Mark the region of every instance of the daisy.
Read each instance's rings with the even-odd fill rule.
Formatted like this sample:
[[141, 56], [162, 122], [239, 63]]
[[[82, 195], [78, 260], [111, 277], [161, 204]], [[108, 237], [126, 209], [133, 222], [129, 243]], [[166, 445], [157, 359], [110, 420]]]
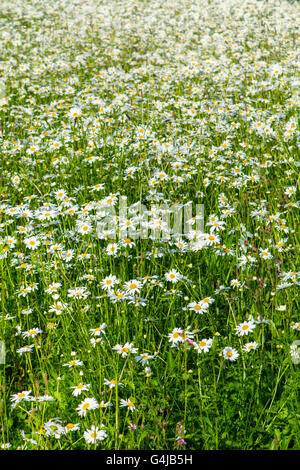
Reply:
[[128, 304], [133, 304], [137, 307], [141, 306], [142, 307], [146, 306], [148, 300], [141, 297], [132, 297], [131, 300], [128, 301]]
[[118, 251], [118, 245], [115, 243], [110, 243], [106, 248], [106, 250], [105, 250], [108, 255], [113, 256], [111, 255], [116, 255]]
[[111, 402], [106, 402], [106, 403], [102, 400], [99, 405], [99, 407], [100, 409], [105, 408], [112, 406], [113, 406]]
[[234, 288], [241, 287], [242, 284], [241, 283], [238, 279], [234, 279], [230, 281], [230, 286]]
[[77, 231], [82, 235], [90, 233], [92, 230], [92, 226], [90, 222], [80, 222], [77, 227]]
[[85, 440], [88, 444], [96, 444], [98, 440], [99, 441], [103, 441], [107, 436], [107, 432], [104, 430], [104, 426], [100, 424], [100, 428], [95, 426], [96, 425], [92, 425], [91, 428], [92, 429], [88, 429], [84, 432], [83, 436]]
[[290, 327], [295, 330], [300, 331], [300, 322], [297, 322], [295, 323]]
[[68, 423], [65, 427], [65, 433], [76, 431], [80, 429], [80, 423], [72, 424], [74, 423]]
[[7, 245], [12, 248], [14, 248], [17, 242], [17, 239], [15, 237], [11, 237], [9, 236], [4, 239], [4, 240]]
[[125, 346], [119, 345], [119, 344], [113, 347], [112, 349], [117, 351], [117, 353], [122, 355], [122, 357], [126, 357], [129, 353], [136, 353], [138, 350], [138, 348], [133, 348], [133, 343], [128, 343], [128, 342], [123, 345]]
[[79, 416], [83, 417], [87, 416], [86, 415], [87, 410], [91, 410], [99, 408], [99, 406], [96, 400], [92, 397], [93, 398], [87, 398], [82, 401], [76, 409], [78, 412]]
[[103, 340], [100, 336], [100, 338], [91, 338], [90, 342], [94, 348], [95, 348], [97, 344], [103, 344]]
[[124, 247], [132, 248], [132, 247], [136, 246], [134, 242], [129, 238], [125, 238], [125, 239], [121, 241], [121, 245]]
[[77, 107], [72, 107], [74, 108], [71, 108], [68, 114], [68, 117], [74, 120], [75, 119], [81, 116], [82, 114], [82, 113], [81, 109]]
[[154, 355], [150, 355], [146, 353], [139, 354], [141, 355], [135, 357], [135, 359], [137, 362], [141, 362], [142, 366], [147, 365], [149, 364], [149, 360], [154, 359]]
[[283, 251], [283, 247], [284, 245], [288, 239], [286, 238], [287, 239], [282, 239], [278, 241], [278, 242], [275, 246], [275, 248], [279, 250], [279, 252], [282, 252]]
[[238, 336], [242, 336], [247, 335], [255, 329], [256, 325], [254, 321], [253, 320], [250, 320], [246, 321], [237, 325], [235, 329], [238, 335]]
[[102, 323], [99, 327], [92, 329], [90, 329], [90, 332], [95, 336], [100, 336], [101, 334], [105, 334], [106, 323]]
[[216, 235], [215, 235], [212, 233], [210, 233], [210, 234], [206, 236], [206, 240], [205, 240], [207, 245], [209, 246], [213, 246], [212, 245], [220, 243], [220, 238]]
[[165, 278], [169, 281], [173, 283], [175, 283], [179, 281], [182, 277], [182, 276], [179, 272], [174, 269], [173, 269], [166, 273], [165, 274]]
[[72, 360], [67, 363], [62, 365], [70, 368], [83, 365], [83, 362], [79, 360]]
[[17, 353], [21, 354], [25, 353], [32, 352], [33, 348], [34, 348], [34, 344], [30, 344], [32, 345], [27, 345], [16, 350]]
[[24, 242], [28, 249], [34, 250], [38, 248], [40, 244], [40, 242], [37, 237], [29, 237], [25, 239], [24, 238]]
[[104, 384], [108, 386], [111, 389], [115, 387], [116, 387], [116, 385], [121, 386], [125, 385], [124, 384], [120, 382], [116, 382], [118, 381], [114, 379], [110, 380], [107, 380], [109, 379], [104, 378]]
[[201, 300], [201, 302], [202, 305], [207, 305], [207, 306], [211, 305], [214, 301], [214, 299], [210, 297], [207, 297]]
[[19, 403], [23, 401], [30, 401], [34, 400], [34, 397], [31, 396], [31, 390], [27, 391], [23, 391], [16, 394], [11, 395], [12, 406], [13, 408]]
[[22, 336], [25, 338], [29, 337], [33, 338], [39, 334], [39, 333], [43, 333], [41, 332], [43, 331], [38, 328], [33, 328], [29, 330], [22, 333]]
[[24, 441], [29, 442], [33, 444], [37, 444], [37, 440], [36, 442], [34, 439], [26, 437], [24, 430], [20, 430], [20, 433]]
[[257, 349], [258, 345], [259, 344], [254, 341], [252, 342], [247, 343], [243, 346], [243, 350], [247, 352], [251, 352], [249, 351], [253, 350]]
[[62, 284], [58, 282], [59, 283], [54, 283], [50, 284], [48, 288], [44, 291], [47, 293], [51, 294], [57, 292], [57, 291], [61, 286]]
[[90, 387], [90, 384], [83, 384], [81, 383], [76, 386], [72, 386], [69, 388], [73, 389], [72, 395], [77, 396], [78, 396], [84, 391], [88, 391]]
[[291, 186], [293, 187], [288, 187], [285, 189], [285, 193], [284, 194], [288, 196], [289, 197], [290, 197], [295, 194], [297, 190], [296, 186]]
[[209, 304], [201, 301], [199, 302], [193, 302], [189, 303], [187, 307], [190, 309], [188, 310], [194, 311], [200, 314], [202, 314], [208, 310]]
[[90, 293], [88, 292], [86, 287], [75, 287], [77, 288], [69, 289], [68, 290], [68, 297], [74, 298], [77, 299], [83, 299], [87, 298]]
[[65, 427], [60, 424], [62, 419], [58, 418], [53, 418], [44, 424], [45, 433], [46, 437], [53, 436], [58, 439], [63, 435], [65, 434]]
[[64, 261], [69, 262], [71, 261], [74, 256], [75, 250], [67, 250], [67, 251], [62, 253], [61, 257], [62, 257]]
[[223, 350], [223, 356], [226, 360], [235, 361], [239, 355], [239, 354], [236, 349], [235, 349], [231, 347], [225, 347]]
[[136, 409], [136, 407], [131, 400], [127, 399], [128, 400], [121, 399], [120, 402], [120, 406], [122, 407], [126, 407], [132, 412], [134, 412]]
[[54, 192], [54, 195], [57, 199], [62, 200], [66, 198], [67, 196], [66, 191], [62, 189], [58, 189], [58, 190]]
[[49, 395], [46, 395], [45, 393], [45, 395], [37, 397], [36, 400], [36, 401], [41, 402], [46, 402], [55, 401], [55, 398]]
[[197, 351], [199, 353], [206, 352], [204, 353], [208, 352], [212, 345], [213, 340], [211, 339], [202, 339], [201, 341], [194, 343], [194, 347]]
[[111, 274], [110, 275], [106, 277], [100, 281], [101, 287], [106, 290], [112, 289], [115, 285], [115, 284], [119, 283], [119, 281], [117, 277]]
[[55, 313], [56, 315], [60, 315], [68, 308], [67, 304], [65, 304], [61, 302], [56, 302], [55, 304], [51, 305], [48, 311], [50, 313]]
[[125, 282], [124, 287], [127, 292], [128, 293], [133, 294], [137, 292], [139, 293], [141, 289], [142, 285], [143, 284], [139, 281], [135, 279]]
[[179, 328], [174, 328], [172, 332], [168, 334], [169, 342], [173, 343], [172, 344], [172, 347], [178, 345], [176, 344], [180, 343], [184, 342], [183, 334], [183, 330]]
[[260, 254], [261, 258], [266, 259], [272, 259], [273, 257], [269, 251], [268, 249], [264, 249], [260, 248]]

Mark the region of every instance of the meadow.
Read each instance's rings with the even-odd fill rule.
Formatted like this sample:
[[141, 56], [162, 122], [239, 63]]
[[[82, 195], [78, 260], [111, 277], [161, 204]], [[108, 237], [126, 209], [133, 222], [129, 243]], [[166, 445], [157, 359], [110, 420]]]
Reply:
[[300, 2], [253, 0], [88, 0], [0, 1], [0, 448], [4, 450], [149, 449], [224, 450], [300, 450], [300, 321], [297, 294], [300, 283], [298, 262], [299, 79]]

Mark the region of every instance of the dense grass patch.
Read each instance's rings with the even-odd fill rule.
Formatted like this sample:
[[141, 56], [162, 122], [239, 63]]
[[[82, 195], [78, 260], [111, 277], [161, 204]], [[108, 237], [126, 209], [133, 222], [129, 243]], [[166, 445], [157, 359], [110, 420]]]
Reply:
[[299, 449], [299, 400], [300, 324], [297, 296], [299, 286], [297, 217], [298, 213], [299, 85], [299, 4], [283, 1], [137, 1], [15, 1], [0, 4], [0, 142], [0, 363], [0, 440], [2, 449], [248, 449]]

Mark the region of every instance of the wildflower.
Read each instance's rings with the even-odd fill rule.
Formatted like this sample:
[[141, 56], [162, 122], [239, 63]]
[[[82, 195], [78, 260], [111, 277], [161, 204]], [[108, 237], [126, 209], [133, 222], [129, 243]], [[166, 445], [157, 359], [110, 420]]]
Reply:
[[79, 360], [72, 360], [67, 363], [62, 365], [68, 367], [70, 368], [79, 366], [83, 365], [83, 362]]
[[122, 357], [126, 357], [129, 353], [135, 354], [138, 350], [138, 348], [134, 348], [132, 343], [125, 342], [124, 346], [118, 344], [113, 347], [112, 349], [117, 351], [117, 353], [122, 355]]
[[119, 281], [117, 277], [111, 274], [110, 275], [104, 278], [100, 283], [102, 288], [106, 290], [112, 289]]
[[264, 259], [272, 259], [273, 256], [271, 254], [268, 249], [264, 249], [260, 248], [260, 256]]
[[169, 281], [173, 283], [175, 283], [179, 281], [182, 277], [182, 276], [179, 272], [174, 269], [171, 270], [165, 274], [165, 278]]
[[146, 365], [144, 364], [149, 364], [149, 360], [154, 359], [154, 356], [152, 355], [148, 355], [147, 353], [143, 353], [138, 356], [135, 357], [135, 359], [137, 362], [141, 362], [142, 366]]
[[115, 387], [116, 387], [116, 385], [123, 387], [121, 386], [125, 385], [121, 382], [116, 382], [118, 381], [114, 379], [110, 380], [107, 380], [109, 379], [104, 378], [104, 384], [108, 386], [111, 389]]
[[297, 323], [292, 324], [291, 328], [295, 330], [296, 330], [300, 331], [300, 322], [295, 322]]
[[86, 287], [75, 287], [77, 288], [69, 289], [68, 290], [68, 297], [74, 298], [77, 299], [84, 299], [88, 297], [89, 293], [89, 292]]
[[89, 222], [80, 222], [77, 227], [77, 231], [81, 234], [83, 235], [85, 234], [89, 234], [92, 230], [92, 224]]
[[11, 395], [12, 406], [13, 408], [18, 404], [23, 401], [32, 401], [35, 399], [32, 395], [31, 397], [31, 390], [27, 391], [23, 391], [16, 394]]
[[100, 427], [93, 425], [92, 425], [90, 429], [88, 429], [84, 432], [83, 436], [85, 440], [88, 444], [96, 444], [98, 440], [99, 441], [103, 441], [107, 436], [107, 433], [104, 428], [104, 425], [100, 425]]
[[66, 435], [67, 433], [76, 431], [80, 429], [80, 423], [72, 424], [74, 423], [67, 423], [69, 424], [65, 425], [65, 431]]
[[115, 243], [110, 243], [106, 248], [106, 250], [105, 250], [108, 255], [116, 255], [118, 251], [118, 245]]
[[257, 349], [258, 345], [259, 344], [254, 341], [252, 342], [247, 343], [243, 346], [243, 350], [247, 352], [251, 352], [249, 351], [253, 350]]
[[186, 306], [191, 310], [201, 314], [205, 313], [208, 310], [209, 306], [209, 302], [202, 302], [204, 301], [196, 302], [195, 301], [190, 303]]
[[28, 353], [32, 352], [33, 348], [34, 348], [34, 344], [30, 344], [32, 345], [27, 345], [20, 348], [16, 350], [17, 353], [22, 355], [24, 353]]
[[75, 119], [79, 118], [82, 114], [82, 113], [81, 109], [77, 107], [72, 107], [74, 108], [71, 108], [68, 114], [69, 117], [74, 120]]
[[25, 239], [24, 238], [24, 242], [26, 246], [32, 250], [34, 250], [38, 248], [40, 244], [40, 242], [37, 237], [29, 237]]
[[46, 437], [52, 436], [58, 439], [66, 433], [64, 426], [62, 426], [60, 418], [53, 418], [44, 424], [45, 435], [48, 436]]
[[211, 338], [209, 339], [203, 339], [200, 341], [194, 343], [194, 345], [193, 345], [197, 352], [200, 353], [205, 352], [203, 353], [209, 352], [210, 347], [211, 348], [213, 340]]
[[247, 321], [246, 321], [237, 325], [235, 329], [238, 335], [241, 336], [247, 335], [255, 329], [256, 325], [254, 321], [253, 320], [249, 320]]
[[77, 396], [82, 395], [80, 394], [84, 391], [88, 391], [90, 387], [90, 384], [84, 384], [80, 383], [76, 386], [72, 386], [69, 388], [73, 389], [72, 395]]
[[169, 342], [171, 342], [173, 347], [179, 343], [183, 343], [184, 341], [183, 334], [183, 330], [179, 328], [174, 328], [172, 332], [168, 334]]
[[85, 417], [88, 410], [91, 410], [99, 408], [99, 406], [96, 400], [92, 397], [93, 398], [85, 398], [79, 405], [76, 409], [78, 412], [79, 416], [84, 417]]
[[241, 282], [237, 279], [234, 279], [230, 281], [230, 285], [235, 288], [239, 287], [241, 286]]
[[25, 338], [29, 337], [33, 338], [39, 334], [43, 331], [38, 328], [33, 328], [29, 330], [22, 333], [22, 336]]
[[120, 406], [122, 407], [126, 407], [132, 412], [134, 412], [136, 409], [136, 407], [132, 401], [128, 399], [127, 400], [123, 399], [121, 399], [120, 402]]
[[231, 361], [232, 362], [236, 361], [237, 357], [238, 359], [239, 354], [236, 349], [235, 349], [231, 347], [225, 347], [223, 350], [223, 357], [226, 359]]
[[105, 334], [106, 323], [102, 323], [99, 327], [92, 329], [90, 329], [90, 332], [95, 336], [100, 336], [101, 334]]
[[134, 279], [133, 280], [125, 282], [124, 287], [125, 291], [128, 293], [133, 294], [137, 292], [138, 293], [140, 292], [142, 285], [143, 284], [139, 281]]

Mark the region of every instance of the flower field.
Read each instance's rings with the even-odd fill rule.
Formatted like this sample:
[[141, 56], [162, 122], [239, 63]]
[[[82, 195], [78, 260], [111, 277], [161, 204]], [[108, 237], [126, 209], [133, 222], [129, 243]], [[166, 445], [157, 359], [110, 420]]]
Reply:
[[298, 260], [299, 160], [299, 61], [300, 3], [282, 0], [103, 0], [0, 1], [0, 448], [10, 450], [144, 450], [148, 449], [197, 450], [277, 450], [300, 449], [300, 318], [297, 297], [300, 281]]

